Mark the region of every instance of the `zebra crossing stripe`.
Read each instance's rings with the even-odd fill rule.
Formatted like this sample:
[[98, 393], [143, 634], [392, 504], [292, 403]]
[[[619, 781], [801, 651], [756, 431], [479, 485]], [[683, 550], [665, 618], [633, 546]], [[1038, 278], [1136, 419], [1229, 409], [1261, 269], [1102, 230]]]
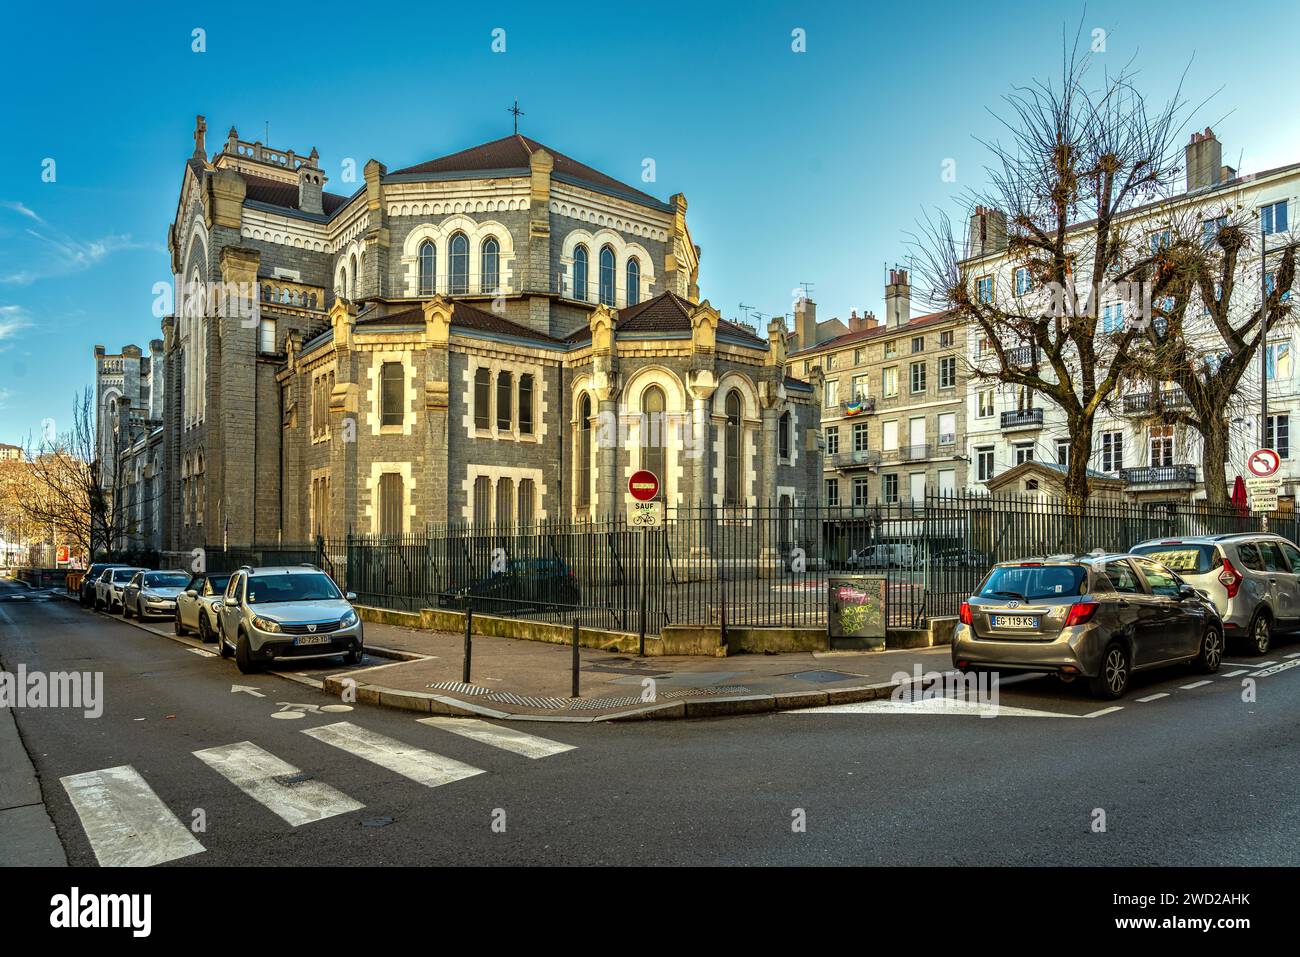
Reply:
[[204, 848], [161, 800], [134, 768], [128, 765], [65, 776], [60, 779], [80, 820], [98, 863], [103, 867], [157, 865], [203, 852]]
[[325, 783], [308, 778], [295, 782], [284, 780], [303, 773], [250, 741], [192, 752], [194, 755], [245, 793], [294, 827], [362, 809], [363, 805]]
[[1230, 678], [1246, 674], [1249, 669], [1242, 668], [1240, 669], [1225, 673], [1221, 673], [1218, 677], [1225, 678]]
[[528, 734], [512, 728], [501, 727], [479, 719], [438, 717], [422, 718], [417, 723], [433, 726], [476, 741], [533, 759], [541, 758], [573, 750], [575, 746]]
[[482, 769], [412, 746], [347, 722], [340, 722], [302, 730], [304, 734], [429, 787], [435, 787], [484, 773]]

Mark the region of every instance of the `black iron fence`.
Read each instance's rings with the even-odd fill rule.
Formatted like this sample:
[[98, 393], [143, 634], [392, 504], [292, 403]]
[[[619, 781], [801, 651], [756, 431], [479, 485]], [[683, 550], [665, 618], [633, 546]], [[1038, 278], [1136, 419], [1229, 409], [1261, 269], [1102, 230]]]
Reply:
[[[349, 536], [306, 543], [205, 550], [208, 569], [226, 571], [245, 565], [316, 563], [363, 604], [394, 610], [473, 607], [475, 612], [568, 623], [577, 615], [585, 626], [634, 633], [640, 630], [643, 599], [646, 631], [652, 635], [668, 624], [780, 627], [825, 625], [826, 576], [841, 571], [885, 576], [891, 627], [919, 627], [929, 618], [954, 615], [994, 562], [1029, 557], [1095, 551], [1122, 552], [1147, 539], [1263, 531], [1262, 517], [1190, 503], [1151, 505], [1093, 501], [1080, 511], [1058, 500], [961, 494], [927, 496], [923, 502], [834, 507], [816, 506], [682, 507], [668, 510], [663, 527], [631, 528], [621, 514], [602, 521], [542, 521], [526, 525], [480, 526], [453, 524], [429, 527], [424, 533], [399, 537]], [[1296, 515], [1270, 516], [1269, 530], [1297, 540]]]

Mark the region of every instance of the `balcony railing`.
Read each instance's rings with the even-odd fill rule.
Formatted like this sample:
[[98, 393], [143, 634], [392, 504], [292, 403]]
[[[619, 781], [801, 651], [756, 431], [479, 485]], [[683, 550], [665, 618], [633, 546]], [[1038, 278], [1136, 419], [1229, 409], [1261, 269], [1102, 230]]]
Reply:
[[1038, 350], [1037, 346], [1030, 345], [1012, 349], [1005, 350], [1006, 361], [1008, 365], [1015, 366], [1026, 366], [1034, 364], [1037, 360], [1038, 356]]
[[859, 450], [857, 451], [844, 451], [828, 454], [827, 458], [832, 467], [842, 469], [857, 467], [872, 467], [880, 464], [882, 453], [878, 450]]
[[1044, 410], [1040, 408], [1025, 409], [1006, 411], [1001, 414], [1001, 429], [1006, 430], [1024, 428], [1037, 428], [1043, 425]]
[[901, 461], [916, 461], [923, 460], [929, 457], [930, 451], [929, 445], [925, 444], [899, 447], [898, 456]]
[[847, 400], [841, 403], [840, 407], [842, 412], [848, 413], [851, 408], [857, 408], [856, 414], [862, 414], [875, 412], [876, 406], [876, 401], [875, 397], [862, 397], [856, 400]]
[[1176, 410], [1188, 408], [1189, 404], [1187, 397], [1181, 388], [1171, 388], [1153, 392], [1149, 392], [1126, 395], [1123, 401], [1123, 411], [1127, 414], [1145, 414], [1167, 410]]
[[1120, 470], [1120, 477], [1126, 484], [1133, 486], [1175, 484], [1195, 484], [1197, 480], [1197, 466], [1189, 464], [1167, 465], [1124, 469]]
[[311, 286], [286, 280], [262, 278], [258, 280], [260, 297], [263, 304], [283, 311], [292, 309], [296, 310], [323, 311], [325, 307], [324, 288]]

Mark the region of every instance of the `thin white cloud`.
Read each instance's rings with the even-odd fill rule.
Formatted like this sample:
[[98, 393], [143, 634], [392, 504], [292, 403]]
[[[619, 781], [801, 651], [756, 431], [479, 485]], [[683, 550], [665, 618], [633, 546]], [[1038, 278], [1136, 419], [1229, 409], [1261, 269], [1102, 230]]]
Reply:
[[20, 331], [30, 326], [30, 318], [26, 309], [18, 305], [2, 305], [0, 309], [0, 349], [6, 340], [11, 339]]
[[[44, 279], [58, 277], [84, 271], [102, 262], [117, 252], [136, 249], [154, 249], [156, 245], [134, 241], [129, 234], [113, 234], [87, 241], [77, 240], [47, 222], [34, 211], [17, 201], [0, 201], [0, 207], [38, 223], [41, 229], [29, 227], [22, 232], [36, 242], [27, 244], [30, 261], [19, 267], [0, 274], [0, 284], [23, 286]], [[20, 257], [16, 250], [6, 251], [4, 258], [11, 262]]]

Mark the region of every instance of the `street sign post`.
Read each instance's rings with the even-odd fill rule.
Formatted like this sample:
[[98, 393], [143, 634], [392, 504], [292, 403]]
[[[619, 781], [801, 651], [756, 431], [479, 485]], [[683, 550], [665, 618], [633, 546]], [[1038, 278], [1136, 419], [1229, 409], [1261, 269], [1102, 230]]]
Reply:
[[1247, 468], [1251, 476], [1245, 479], [1245, 484], [1250, 495], [1252, 510], [1262, 514], [1265, 528], [1267, 528], [1267, 514], [1278, 510], [1279, 473], [1281, 462], [1279, 454], [1272, 448], [1259, 448], [1252, 452], [1247, 460]]
[[662, 502], [657, 501], [660, 489], [659, 479], [652, 471], [642, 469], [633, 473], [628, 480], [628, 524], [642, 529], [642, 553], [639, 631], [639, 655], [645, 657], [645, 648], [648, 583], [649, 574], [648, 561], [648, 529], [662, 525]]

